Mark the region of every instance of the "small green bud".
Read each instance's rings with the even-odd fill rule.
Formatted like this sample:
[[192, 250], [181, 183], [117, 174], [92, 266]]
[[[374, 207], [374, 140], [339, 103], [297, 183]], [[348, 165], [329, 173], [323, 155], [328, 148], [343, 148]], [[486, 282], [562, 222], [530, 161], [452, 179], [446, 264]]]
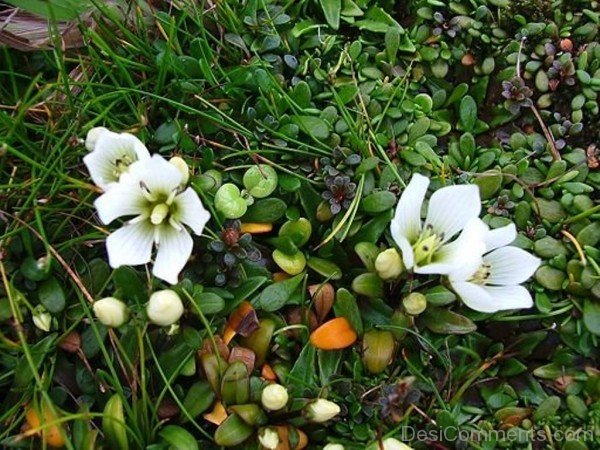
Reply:
[[403, 305], [409, 315], [418, 315], [422, 313], [426, 309], [427, 305], [427, 301], [425, 295], [416, 292], [410, 294], [403, 299]]

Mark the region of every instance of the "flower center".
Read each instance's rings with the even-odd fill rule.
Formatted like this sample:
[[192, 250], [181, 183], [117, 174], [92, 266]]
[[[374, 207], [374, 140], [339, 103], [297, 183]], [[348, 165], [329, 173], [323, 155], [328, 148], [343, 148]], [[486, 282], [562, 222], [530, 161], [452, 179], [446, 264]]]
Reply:
[[158, 244], [159, 237], [158, 232], [158, 226], [166, 223], [171, 226], [177, 231], [181, 231], [183, 227], [180, 223], [177, 214], [177, 204], [175, 201], [176, 196], [180, 193], [180, 187], [175, 188], [168, 194], [156, 192], [151, 192], [147, 185], [142, 181], [139, 186], [147, 202], [147, 208], [145, 212], [136, 218], [131, 220], [130, 223], [134, 223], [149, 219], [152, 224], [157, 227], [155, 231], [156, 233], [155, 240]]
[[121, 174], [127, 172], [129, 167], [136, 160], [130, 155], [125, 153], [116, 159], [114, 161], [113, 175], [117, 178], [119, 178]]
[[434, 255], [441, 246], [444, 237], [442, 232], [440, 235], [435, 233], [432, 226], [427, 224], [421, 233], [415, 244], [412, 246], [415, 258], [415, 263], [420, 264], [422, 263], [427, 264], [431, 263]]
[[477, 284], [484, 285], [488, 282], [487, 281], [491, 274], [491, 264], [487, 263], [483, 263], [471, 278], [469, 281]]
[[152, 224], [157, 225], [161, 224], [165, 220], [169, 214], [169, 206], [165, 203], [159, 203], [153, 207], [150, 217]]

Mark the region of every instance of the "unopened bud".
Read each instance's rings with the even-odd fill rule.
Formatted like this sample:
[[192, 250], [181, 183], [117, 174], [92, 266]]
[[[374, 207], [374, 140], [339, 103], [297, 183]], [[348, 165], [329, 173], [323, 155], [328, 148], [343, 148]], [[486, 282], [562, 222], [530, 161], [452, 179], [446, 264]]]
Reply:
[[281, 409], [285, 407], [288, 401], [289, 397], [287, 389], [283, 386], [279, 384], [274, 383], [270, 384], [263, 389], [261, 396], [261, 402], [264, 407], [268, 410], [272, 411], [276, 411]]
[[93, 305], [93, 310], [100, 323], [109, 327], [118, 327], [124, 324], [128, 318], [128, 309], [126, 304], [115, 298], [111, 297], [107, 297], [102, 299], [95, 301]]
[[34, 325], [39, 329], [45, 332], [50, 331], [51, 326], [52, 318], [51, 314], [46, 311], [44, 307], [38, 307], [34, 312], [32, 318]]
[[397, 250], [393, 248], [391, 248], [379, 253], [375, 261], [375, 268], [379, 277], [386, 281], [396, 279], [404, 270], [404, 265], [401, 257]]
[[413, 450], [412, 448], [405, 444], [394, 438], [387, 438], [382, 441], [383, 446], [383, 450]]
[[280, 439], [278, 434], [275, 428], [267, 427], [260, 430], [258, 435], [258, 439], [261, 445], [264, 449], [273, 450], [277, 449], [280, 443]]
[[343, 445], [336, 443], [331, 443], [324, 446], [322, 450], [345, 450], [345, 448]]
[[186, 185], [189, 180], [189, 168], [187, 164], [184, 159], [178, 156], [173, 156], [169, 161], [169, 163], [176, 167], [182, 176], [181, 184]]
[[403, 299], [403, 305], [407, 313], [411, 315], [418, 315], [422, 313], [426, 309], [427, 305], [427, 301], [425, 295], [416, 292], [410, 294]]
[[320, 398], [310, 403], [305, 409], [306, 416], [310, 421], [320, 423], [330, 420], [339, 414], [341, 410], [339, 406], [335, 403], [331, 401], [324, 399]]
[[93, 151], [97, 142], [99, 138], [104, 132], [109, 131], [104, 127], [94, 127], [88, 131], [85, 142], [85, 146], [88, 151]]
[[170, 326], [179, 320], [184, 311], [184, 306], [178, 294], [172, 290], [161, 290], [152, 294], [147, 305], [146, 311], [150, 321], [159, 326]]

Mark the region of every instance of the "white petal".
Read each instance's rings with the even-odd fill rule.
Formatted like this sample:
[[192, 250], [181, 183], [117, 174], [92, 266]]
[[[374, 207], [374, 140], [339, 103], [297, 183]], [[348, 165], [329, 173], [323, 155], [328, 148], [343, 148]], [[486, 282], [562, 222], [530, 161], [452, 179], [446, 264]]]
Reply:
[[105, 224], [108, 224], [117, 218], [122, 216], [137, 215], [141, 214], [144, 210], [147, 201], [144, 197], [140, 188], [134, 183], [126, 182], [122, 182], [116, 184], [110, 189], [96, 199], [94, 203], [101, 221]]
[[493, 304], [498, 307], [498, 310], [506, 310], [531, 308], [533, 305], [533, 300], [531, 295], [525, 287], [521, 286], [484, 286], [484, 288], [492, 298]]
[[452, 242], [444, 245], [435, 253], [432, 263], [414, 269], [415, 273], [426, 274], [439, 274], [444, 275], [453, 274], [454, 279], [465, 279], [464, 276], [473, 274], [482, 263], [482, 256], [485, 250], [484, 235], [488, 228], [480, 219], [476, 218], [471, 220], [467, 223], [459, 237]]
[[392, 237], [400, 247], [400, 238], [402, 237], [411, 243], [415, 242], [421, 230], [421, 209], [427, 190], [429, 183], [429, 179], [419, 174], [415, 174], [400, 197], [390, 228]]
[[465, 304], [472, 309], [477, 311], [489, 313], [495, 312], [499, 310], [498, 305], [496, 305], [490, 294], [480, 285], [468, 282], [450, 282], [453, 289]]
[[152, 194], [168, 195], [173, 191], [178, 188], [181, 183], [182, 175], [180, 171], [161, 156], [156, 154], [149, 159], [143, 160], [131, 167], [129, 173], [131, 177], [136, 179], [138, 183], [142, 182]]
[[498, 248], [483, 257], [484, 262], [491, 265], [491, 274], [486, 284], [507, 286], [520, 284], [532, 276], [540, 264], [540, 259], [519, 248], [510, 246]]
[[452, 287], [466, 305], [475, 310], [482, 312], [491, 313], [503, 310], [522, 309], [533, 307], [533, 300], [529, 292], [523, 286], [484, 286], [473, 283], [465, 282], [451, 282]]
[[109, 130], [104, 127], [94, 127], [88, 131], [85, 141], [85, 146], [88, 151], [93, 151], [100, 135]]
[[106, 246], [111, 267], [115, 268], [124, 265], [135, 265], [144, 264], [150, 261], [154, 235], [153, 228], [148, 221], [143, 221], [138, 223], [125, 225], [110, 235], [106, 241]]
[[404, 265], [406, 269], [412, 269], [414, 265], [414, 252], [412, 247], [408, 240], [402, 236], [400, 236], [395, 240], [401, 251], [402, 258]]
[[190, 257], [193, 245], [193, 240], [185, 228], [178, 231], [169, 225], [163, 225], [160, 229], [158, 251], [153, 268], [152, 272], [155, 276], [172, 284], [176, 284], [178, 280], [178, 276]]
[[477, 186], [473, 185], [463, 185], [461, 186], [451, 186], [442, 188], [436, 191], [432, 196], [429, 203], [427, 215], [425, 223], [432, 226], [436, 234], [443, 233], [443, 238], [444, 242], [449, 240], [464, 228], [467, 223], [472, 219], [478, 217], [481, 209], [481, 204], [479, 190]]
[[498, 248], [506, 246], [510, 244], [515, 240], [517, 236], [517, 232], [516, 227], [514, 223], [510, 223], [509, 225], [488, 231], [485, 236], [486, 251], [489, 252]]
[[104, 189], [108, 188], [119, 179], [118, 173], [115, 173], [116, 166], [116, 162], [126, 157], [131, 161], [135, 161], [149, 158], [149, 152], [141, 141], [134, 136], [126, 133], [119, 134], [106, 130], [99, 134], [95, 142], [93, 151], [84, 157], [83, 160], [89, 171], [92, 179], [96, 184]]
[[206, 224], [210, 218], [210, 214], [204, 207], [195, 191], [190, 188], [188, 188], [174, 199], [177, 207], [176, 219], [182, 222], [190, 227], [196, 235], [200, 235]]

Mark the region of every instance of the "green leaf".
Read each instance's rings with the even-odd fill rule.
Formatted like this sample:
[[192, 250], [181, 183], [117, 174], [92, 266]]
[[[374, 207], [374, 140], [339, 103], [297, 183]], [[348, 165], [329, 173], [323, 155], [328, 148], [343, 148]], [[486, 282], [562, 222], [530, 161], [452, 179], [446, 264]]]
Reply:
[[317, 357], [319, 368], [319, 376], [322, 386], [327, 386], [331, 377], [338, 372], [338, 369], [341, 362], [343, 351], [339, 350], [330, 350], [324, 351], [319, 349], [317, 353]]
[[477, 105], [474, 99], [471, 96], [467, 95], [462, 98], [459, 109], [459, 113], [460, 121], [465, 131], [473, 131], [474, 128], [477, 121]]
[[388, 210], [392, 208], [396, 203], [396, 196], [392, 192], [386, 191], [380, 191], [371, 194], [362, 199], [361, 205], [361, 209], [365, 212], [369, 214], [378, 214]]
[[429, 306], [421, 316], [424, 323], [432, 332], [443, 334], [467, 334], [476, 330], [476, 326], [471, 320], [466, 317], [443, 308], [438, 308]]
[[204, 293], [195, 294], [193, 298], [198, 307], [202, 312], [204, 314], [215, 314], [223, 310], [225, 306], [225, 302], [223, 298], [216, 294], [209, 292], [202, 292]]
[[[56, 333], [54, 333], [49, 335], [30, 347], [29, 352], [30, 352], [31, 360], [36, 371], [38, 370], [47, 354], [55, 347]], [[31, 369], [28, 358], [23, 355], [18, 361], [14, 369], [14, 385], [18, 387], [24, 387], [31, 383], [34, 379], [34, 375]]]
[[341, 7], [341, 0], [319, 0], [324, 13], [327, 22], [331, 28], [338, 31], [340, 21]]
[[589, 299], [585, 299], [584, 302], [584, 312], [583, 310], [584, 323], [587, 329], [592, 333], [600, 337], [600, 302]]
[[160, 437], [171, 445], [171, 448], [178, 450], [197, 450], [199, 449], [197, 441], [192, 434], [183, 428], [175, 425], [166, 425], [159, 433]]
[[316, 373], [316, 368], [314, 363], [316, 351], [316, 348], [309, 343], [303, 348], [296, 361], [289, 373], [286, 381], [293, 386], [299, 386], [301, 389], [313, 386]]
[[329, 125], [323, 120], [317, 117], [309, 116], [293, 116], [291, 120], [302, 129], [302, 131], [317, 140], [323, 140], [329, 137]]
[[304, 274], [299, 274], [287, 280], [275, 283], [265, 288], [258, 299], [258, 304], [264, 311], [277, 311], [285, 305], [291, 296], [301, 283], [304, 277]]
[[113, 277], [115, 288], [119, 290], [118, 298], [125, 301], [136, 301], [143, 304], [147, 299], [146, 288], [135, 270], [127, 266], [122, 266], [114, 270]]
[[283, 200], [276, 198], [268, 198], [266, 199], [258, 200], [251, 205], [241, 219], [244, 222], [256, 222], [271, 223], [276, 221], [283, 217], [287, 208], [287, 204]]
[[356, 299], [348, 289], [340, 288], [336, 294], [336, 300], [333, 307], [336, 317], [344, 317], [349, 321], [353, 328], [360, 337], [363, 333], [363, 327], [361, 315]]
[[64, 292], [61, 286], [56, 279], [52, 277], [41, 284], [38, 293], [40, 302], [49, 312], [55, 314], [60, 312], [65, 308], [66, 300]]

